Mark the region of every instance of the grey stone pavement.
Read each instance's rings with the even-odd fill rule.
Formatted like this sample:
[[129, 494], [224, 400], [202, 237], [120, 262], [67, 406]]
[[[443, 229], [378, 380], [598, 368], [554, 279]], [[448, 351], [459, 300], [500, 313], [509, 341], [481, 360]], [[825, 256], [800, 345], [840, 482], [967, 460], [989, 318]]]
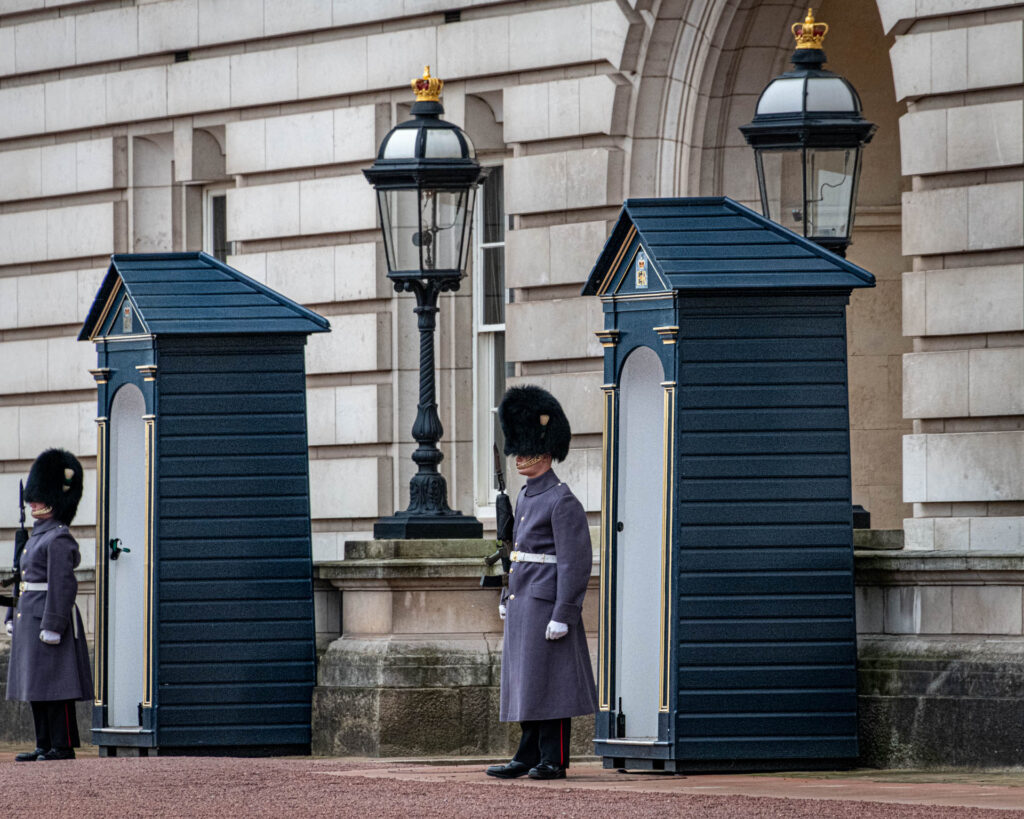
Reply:
[[366, 819], [378, 816], [524, 817], [529, 816], [689, 816], [713, 819], [735, 817], [847, 817], [861, 819], [940, 819], [944, 817], [1024, 817], [1024, 769], [976, 772], [957, 771], [863, 770], [804, 773], [671, 775], [604, 770], [597, 761], [575, 761], [566, 780], [557, 782], [501, 781], [484, 776], [483, 767], [492, 760], [425, 760], [292, 757], [262, 759], [181, 757], [99, 759], [94, 747], [86, 746], [75, 761], [51, 763], [14, 763], [14, 753], [22, 748], [0, 745], [0, 816], [39, 817], [144, 816], [148, 817], [351, 816]]

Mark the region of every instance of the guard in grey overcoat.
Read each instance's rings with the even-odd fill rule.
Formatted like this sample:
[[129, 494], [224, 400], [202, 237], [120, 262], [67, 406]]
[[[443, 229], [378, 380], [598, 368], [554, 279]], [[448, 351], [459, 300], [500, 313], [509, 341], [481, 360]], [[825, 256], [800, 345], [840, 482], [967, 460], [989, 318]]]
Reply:
[[505, 620], [500, 697], [500, 720], [521, 722], [523, 734], [519, 748], [510, 763], [488, 767], [488, 775], [509, 779], [527, 774], [534, 779], [563, 779], [569, 763], [570, 718], [595, 712], [596, 692], [581, 610], [592, 567], [592, 550], [588, 521], [581, 503], [551, 469], [552, 459], [565, 460], [571, 436], [570, 426], [557, 399], [537, 386], [511, 387], [498, 409], [505, 438], [505, 454], [516, 456], [517, 470], [528, 479], [517, 500], [513, 533], [512, 568], [499, 612]]
[[16, 611], [8, 612], [7, 629], [12, 638], [6, 698], [31, 702], [36, 735], [36, 749], [16, 755], [16, 761], [46, 761], [75, 758], [73, 748], [79, 745], [74, 701], [92, 699], [93, 691], [87, 645], [82, 620], [75, 603], [78, 585], [73, 572], [81, 560], [78, 545], [69, 529], [82, 495], [83, 469], [73, 454], [55, 448], [42, 453], [32, 466], [23, 494], [36, 521], [20, 561], [22, 583]]

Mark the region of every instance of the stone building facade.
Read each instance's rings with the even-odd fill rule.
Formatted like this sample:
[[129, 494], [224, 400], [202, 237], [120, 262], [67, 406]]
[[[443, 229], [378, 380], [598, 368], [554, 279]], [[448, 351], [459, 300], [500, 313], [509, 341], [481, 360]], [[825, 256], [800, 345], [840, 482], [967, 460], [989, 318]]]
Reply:
[[[42, 447], [59, 444], [80, 454], [89, 473], [77, 526], [87, 553], [92, 539], [95, 451], [94, 350], [74, 339], [113, 252], [206, 250], [331, 319], [333, 333], [309, 341], [307, 360], [314, 555], [319, 562], [342, 557], [344, 540], [368, 536], [374, 520], [406, 506], [417, 392], [418, 342], [410, 297], [394, 295], [387, 281], [372, 190], [362, 176], [385, 132], [408, 116], [409, 82], [426, 65], [444, 80], [445, 117], [465, 128], [492, 174], [479, 202], [472, 270], [461, 290], [442, 299], [437, 342], [438, 392], [451, 505], [487, 520], [493, 489], [489, 468], [496, 399], [506, 383], [530, 380], [554, 391], [574, 422], [574, 448], [561, 471], [596, 521], [600, 505], [601, 370], [600, 303], [578, 295], [624, 197], [726, 195], [758, 208], [753, 158], [737, 127], [751, 119], [759, 90], [788, 65], [792, 24], [807, 8], [789, 0], [373, 0], [0, 0], [0, 498], [14, 499], [18, 479]], [[832, 26], [825, 45], [830, 67], [852, 80], [879, 131], [865, 153], [851, 260], [875, 273], [878, 287], [854, 295], [848, 320], [854, 500], [870, 510], [874, 529], [904, 530], [907, 549], [930, 553], [1024, 553], [1024, 121], [1024, 4], [997, 0], [822, 0], [814, 15]], [[982, 583], [911, 581], [897, 567], [862, 592], [862, 629], [870, 634], [1022, 635], [1021, 582], [997, 572]], [[4, 540], [15, 522], [11, 500], [0, 522]]]

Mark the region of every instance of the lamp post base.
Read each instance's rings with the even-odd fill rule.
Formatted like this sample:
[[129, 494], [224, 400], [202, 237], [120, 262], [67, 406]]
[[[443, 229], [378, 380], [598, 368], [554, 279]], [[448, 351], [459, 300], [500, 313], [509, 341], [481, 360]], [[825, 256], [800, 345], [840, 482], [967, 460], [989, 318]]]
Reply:
[[405, 512], [397, 512], [392, 516], [382, 518], [374, 524], [373, 535], [375, 540], [407, 539], [479, 539], [483, 537], [483, 524], [474, 517], [455, 512], [447, 514], [420, 514]]

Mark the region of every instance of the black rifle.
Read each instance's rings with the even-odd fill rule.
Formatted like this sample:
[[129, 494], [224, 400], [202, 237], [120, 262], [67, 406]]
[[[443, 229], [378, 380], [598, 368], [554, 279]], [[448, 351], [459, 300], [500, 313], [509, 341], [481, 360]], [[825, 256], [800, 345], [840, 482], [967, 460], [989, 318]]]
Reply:
[[12, 595], [0, 595], [0, 606], [16, 607], [20, 591], [21, 576], [20, 561], [30, 534], [25, 527], [25, 510], [23, 494], [24, 494], [23, 483], [19, 481], [19, 494], [20, 526], [15, 532], [15, 542], [12, 577], [0, 582], [0, 586], [7, 587], [13, 586]]
[[505, 484], [501, 458], [497, 446], [493, 449], [496, 479], [498, 484], [498, 492], [495, 503], [496, 515], [496, 529], [499, 546], [496, 551], [485, 559], [485, 563], [488, 567], [493, 566], [500, 558], [502, 566], [502, 576], [498, 577], [485, 574], [481, 579], [481, 586], [488, 587], [507, 586], [508, 580], [508, 573], [511, 567], [511, 552], [514, 517], [510, 499], [505, 492]]

